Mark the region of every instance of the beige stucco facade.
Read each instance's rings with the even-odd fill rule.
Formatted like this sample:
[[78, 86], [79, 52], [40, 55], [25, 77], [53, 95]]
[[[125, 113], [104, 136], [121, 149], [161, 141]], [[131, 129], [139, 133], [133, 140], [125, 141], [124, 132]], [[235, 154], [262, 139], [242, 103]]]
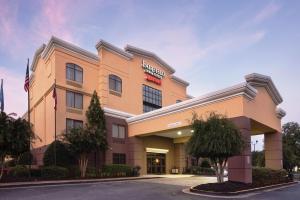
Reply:
[[[146, 174], [149, 170], [149, 155], [163, 154], [162, 159], [165, 173], [170, 173], [172, 169], [176, 168], [183, 172], [188, 162], [185, 150], [185, 145], [192, 133], [190, 128], [190, 124], [194, 113], [203, 117], [212, 112], [223, 114], [236, 121], [237, 125], [248, 123], [246, 135], [266, 134], [266, 162], [268, 167], [277, 168], [282, 168], [281, 137], [281, 119], [286, 113], [277, 107], [282, 101], [281, 97], [270, 77], [258, 74], [250, 74], [245, 77], [245, 82], [240, 84], [201, 96], [192, 98], [187, 92], [188, 83], [174, 75], [175, 70], [155, 54], [129, 45], [121, 49], [101, 40], [96, 46], [97, 53], [92, 53], [57, 38], [52, 37], [47, 45], [43, 45], [35, 53], [31, 68], [32, 72], [30, 86], [30, 116], [35, 132], [40, 139], [34, 145], [33, 149], [39, 149], [53, 142], [55, 131], [57, 135], [66, 130], [66, 119], [72, 119], [86, 122], [85, 113], [88, 107], [93, 90], [97, 91], [102, 106], [108, 119], [108, 134], [112, 133], [111, 124], [121, 124], [126, 127], [126, 137], [121, 143], [115, 144], [115, 140], [109, 135], [111, 148], [106, 154], [106, 163], [112, 163], [112, 153], [126, 153], [126, 163], [141, 166], [141, 173]], [[161, 108], [143, 114], [143, 106], [145, 102], [143, 95], [144, 85], [161, 92]], [[230, 176], [234, 180], [249, 182], [250, 151], [249, 147], [241, 157], [232, 159], [239, 160], [240, 164], [229, 164], [231, 171], [246, 174], [245, 176]], [[81, 67], [83, 78], [81, 82], [66, 79], [66, 63], [72, 63]], [[66, 91], [76, 92], [83, 96], [82, 109], [67, 106]], [[118, 92], [112, 91], [109, 84], [109, 75], [114, 75], [120, 78], [122, 83], [122, 90]], [[55, 129], [54, 100], [51, 93], [56, 86], [57, 95], [56, 131]], [[144, 62], [152, 70], [150, 75], [155, 81], [149, 80], [149, 73], [144, 69]], [[159, 79], [155, 76], [160, 73], [162, 75]]]

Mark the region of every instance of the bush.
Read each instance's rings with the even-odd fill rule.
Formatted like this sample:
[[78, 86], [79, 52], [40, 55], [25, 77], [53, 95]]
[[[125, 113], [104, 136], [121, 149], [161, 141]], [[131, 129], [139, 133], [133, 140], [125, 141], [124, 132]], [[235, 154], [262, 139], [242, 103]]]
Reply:
[[31, 168], [33, 169], [30, 169], [31, 176], [36, 178], [40, 178], [41, 176], [41, 169], [37, 169]]
[[72, 177], [72, 178], [76, 177], [80, 177], [80, 170], [78, 166], [74, 165], [70, 166], [66, 169], [68, 169], [68, 177]]
[[86, 171], [86, 177], [89, 178], [96, 178], [98, 176], [98, 172], [96, 168], [92, 167], [88, 167]]
[[51, 166], [55, 164], [55, 144], [56, 146], [56, 165], [59, 166], [63, 167], [67, 167], [76, 163], [76, 159], [74, 157], [68, 149], [65, 144], [60, 141], [55, 141], [50, 144], [45, 152], [43, 160], [44, 166]]
[[203, 159], [200, 165], [200, 167], [205, 168], [211, 168], [211, 166], [208, 160], [209, 159]]
[[32, 164], [33, 156], [31, 153], [32, 152], [27, 151], [29, 152], [25, 152], [20, 155], [20, 157], [18, 161], [18, 165], [30, 165]]
[[41, 173], [42, 177], [46, 179], [59, 179], [66, 178], [68, 175], [68, 169], [63, 167], [55, 166], [47, 166], [42, 168]]
[[15, 165], [17, 166], [13, 167], [9, 170], [9, 175], [13, 177], [20, 178], [24, 178], [29, 177], [29, 169], [27, 167], [20, 165]]
[[140, 171], [141, 167], [140, 166], [137, 166], [133, 167], [133, 174], [131, 175], [135, 176], [139, 176], [140, 175]]
[[133, 168], [131, 166], [119, 164], [112, 164], [110, 165], [105, 165], [102, 170], [101, 172], [101, 176], [115, 177], [132, 176], [133, 174]]
[[266, 168], [253, 168], [252, 170], [252, 174], [253, 184], [259, 186], [276, 184], [280, 183], [287, 182], [289, 181], [288, 174], [285, 170], [274, 170]]
[[12, 159], [5, 162], [5, 167], [14, 167], [18, 164], [17, 163], [15, 159]]
[[198, 166], [194, 166], [190, 167], [187, 171], [192, 174], [199, 175], [215, 175], [215, 170], [211, 168], [206, 168]]

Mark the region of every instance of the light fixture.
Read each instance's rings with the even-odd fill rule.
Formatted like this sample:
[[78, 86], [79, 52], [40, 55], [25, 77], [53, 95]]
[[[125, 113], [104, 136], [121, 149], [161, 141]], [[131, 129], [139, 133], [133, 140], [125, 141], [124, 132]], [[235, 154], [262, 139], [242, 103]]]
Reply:
[[156, 157], [155, 161], [158, 165], [159, 162], [159, 159], [157, 158]]
[[190, 130], [191, 133], [194, 133], [194, 130]]
[[177, 135], [182, 135], [182, 133], [183, 132], [179, 131], [178, 130]]

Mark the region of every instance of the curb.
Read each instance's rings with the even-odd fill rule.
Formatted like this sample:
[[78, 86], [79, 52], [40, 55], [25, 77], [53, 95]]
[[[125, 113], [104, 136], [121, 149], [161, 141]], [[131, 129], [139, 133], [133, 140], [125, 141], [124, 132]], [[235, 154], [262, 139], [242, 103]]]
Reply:
[[116, 178], [98, 179], [74, 180], [70, 180], [50, 181], [43, 181], [29, 182], [25, 182], [7, 183], [8, 184], [4, 183], [6, 185], [1, 185], [1, 182], [0, 185], [0, 189], [17, 188], [24, 187], [28, 187], [37, 186], [35, 187], [42, 186], [46, 186], [63, 185], [82, 184], [94, 183], [109, 182], [125, 181], [138, 180], [155, 179], [160, 178], [162, 177], [137, 177], [133, 178]]
[[181, 191], [187, 194], [195, 195], [200, 196], [215, 198], [244, 198], [258, 194], [262, 192], [265, 192], [272, 191], [293, 186], [299, 183], [300, 182], [294, 181], [292, 182], [267, 186], [256, 188], [245, 190], [240, 191], [236, 192], [214, 192], [202, 191], [194, 189], [193, 187], [184, 189]]

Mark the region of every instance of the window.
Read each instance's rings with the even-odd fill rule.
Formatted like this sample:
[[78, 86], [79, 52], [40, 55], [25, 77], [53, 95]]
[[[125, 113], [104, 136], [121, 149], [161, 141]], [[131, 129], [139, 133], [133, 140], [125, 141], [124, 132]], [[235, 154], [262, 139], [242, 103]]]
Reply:
[[118, 153], [113, 153], [113, 164], [126, 164], [126, 154]]
[[83, 121], [79, 120], [76, 120], [67, 118], [66, 121], [66, 129], [67, 131], [71, 129], [72, 128], [76, 128], [83, 127]]
[[69, 91], [66, 91], [66, 99], [67, 107], [75, 108], [80, 109], [84, 108], [83, 107], [83, 96], [82, 94]]
[[122, 82], [121, 78], [115, 75], [111, 75], [113, 74], [109, 75], [109, 89], [116, 92], [121, 93], [122, 93]]
[[124, 139], [125, 137], [125, 126], [114, 124], [112, 126], [112, 136], [113, 138], [117, 138]]
[[75, 64], [71, 63], [67, 63], [66, 66], [66, 78], [69, 80], [78, 82], [82, 83], [83, 81], [83, 71], [81, 67]]
[[176, 100], [176, 103], [178, 103], [182, 102], [182, 100]]
[[162, 95], [161, 91], [154, 88], [150, 87], [146, 85], [143, 85], [143, 111], [144, 113], [147, 112], [158, 109], [162, 107]]

